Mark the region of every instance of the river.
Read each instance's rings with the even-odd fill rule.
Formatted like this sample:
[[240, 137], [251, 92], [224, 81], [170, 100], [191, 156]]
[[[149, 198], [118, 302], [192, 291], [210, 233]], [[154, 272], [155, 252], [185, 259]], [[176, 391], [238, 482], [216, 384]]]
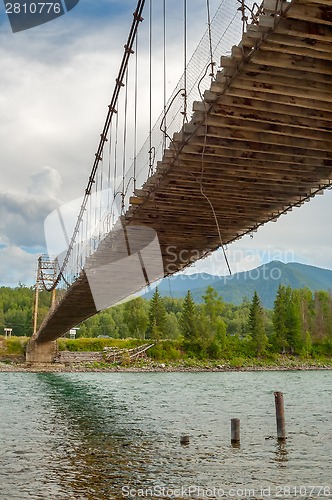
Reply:
[[[332, 498], [332, 371], [307, 371], [277, 372], [163, 373], [0, 373], [0, 419], [1, 425], [0, 498], [5, 500], [18, 499], [76, 499], [169, 498], [254, 498], [265, 499], [288, 498]], [[277, 442], [273, 392], [284, 391], [287, 437], [285, 444]], [[238, 448], [230, 444], [230, 418], [241, 418], [241, 443]], [[181, 446], [180, 439], [183, 434], [190, 436], [190, 446]]]

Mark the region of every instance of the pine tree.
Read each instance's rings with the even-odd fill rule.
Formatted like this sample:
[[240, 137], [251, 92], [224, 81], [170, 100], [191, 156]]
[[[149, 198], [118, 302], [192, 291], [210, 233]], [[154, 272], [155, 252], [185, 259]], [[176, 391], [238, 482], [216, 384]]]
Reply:
[[198, 317], [196, 304], [194, 302], [191, 294], [189, 290], [188, 290], [183, 303], [181, 314], [179, 320], [180, 331], [186, 340], [196, 339], [198, 335]]
[[160, 296], [159, 292], [157, 287], [150, 302], [149, 313], [149, 324], [148, 331], [151, 338], [158, 339], [165, 335], [166, 311], [163, 303], [161, 295]]
[[250, 308], [249, 315], [248, 330], [251, 335], [255, 354], [258, 356], [262, 355], [267, 347], [268, 339], [265, 332], [264, 321], [264, 312], [261, 306], [260, 300], [258, 295], [255, 290], [252, 300]]

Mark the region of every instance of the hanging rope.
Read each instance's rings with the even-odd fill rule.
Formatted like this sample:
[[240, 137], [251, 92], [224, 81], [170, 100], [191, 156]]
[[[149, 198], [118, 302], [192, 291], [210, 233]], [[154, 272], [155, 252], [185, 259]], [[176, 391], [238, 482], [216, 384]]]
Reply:
[[[218, 218], [213, 205], [209, 197], [205, 192], [203, 187], [204, 167], [204, 157], [206, 149], [207, 144], [208, 124], [207, 117], [208, 119], [208, 109], [205, 105], [205, 121], [204, 119], [205, 126], [204, 141], [202, 150], [201, 155], [201, 171], [199, 180], [193, 174], [189, 174], [195, 178], [199, 185], [201, 195], [205, 198], [209, 205], [211, 209], [215, 222], [217, 230], [220, 243], [225, 261], [230, 275], [232, 274], [228, 259], [226, 253], [224, 244], [222, 238]], [[202, 103], [205, 102], [200, 88], [200, 85], [206, 76], [211, 63], [209, 63], [198, 85], [198, 88]]]
[[211, 23], [210, 6], [210, 0], [207, 0], [207, 5], [206, 3], [207, 11], [207, 16], [208, 30], [209, 44], [210, 60], [211, 70], [211, 74], [210, 72], [211, 79], [214, 79], [214, 68], [215, 64], [213, 60], [213, 54], [212, 35]]

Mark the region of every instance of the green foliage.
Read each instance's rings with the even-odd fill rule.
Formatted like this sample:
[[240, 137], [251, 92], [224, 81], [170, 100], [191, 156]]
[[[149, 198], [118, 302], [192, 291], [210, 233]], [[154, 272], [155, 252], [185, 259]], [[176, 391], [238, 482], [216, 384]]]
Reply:
[[148, 330], [149, 338], [156, 340], [161, 339], [164, 335], [166, 328], [166, 310], [162, 299], [159, 292], [157, 287], [150, 302], [149, 313], [149, 323]]
[[198, 337], [198, 318], [197, 307], [192, 298], [189, 289], [185, 297], [179, 319], [179, 324], [180, 330], [183, 336], [186, 340], [195, 339]]
[[73, 351], [102, 351], [104, 347], [115, 347], [123, 349], [128, 349], [132, 348], [137, 347], [143, 343], [142, 340], [136, 339], [118, 339], [96, 338], [84, 338], [72, 339], [60, 338], [57, 342], [60, 351], [66, 350]]
[[253, 350], [256, 356], [260, 356], [264, 354], [268, 343], [268, 339], [265, 332], [264, 319], [264, 313], [257, 293], [255, 290], [252, 300], [249, 312], [248, 330], [251, 336], [252, 340]]
[[[151, 352], [151, 358], [158, 360], [168, 360], [191, 359], [201, 363], [209, 360], [230, 362], [233, 358], [254, 360], [256, 356], [266, 359], [283, 354], [299, 356], [307, 360], [311, 357], [325, 358], [332, 355], [332, 301], [331, 294], [325, 291], [317, 291], [313, 294], [308, 288], [294, 290], [288, 286], [280, 285], [276, 296], [273, 310], [262, 310], [258, 294], [255, 292], [251, 301], [245, 299], [240, 306], [225, 303], [213, 287], [208, 287], [204, 293], [200, 304], [195, 303], [189, 290], [184, 299], [162, 298], [157, 288], [150, 301], [139, 298], [103, 311], [80, 324], [76, 340], [64, 339], [59, 340], [60, 349], [84, 351], [100, 351], [106, 346], [116, 346], [122, 348], [130, 348], [142, 344], [147, 338], [156, 343]], [[32, 314], [34, 298], [34, 290], [21, 285], [14, 289], [0, 287], [0, 328], [9, 327], [13, 328], [13, 335], [23, 338], [32, 334]], [[49, 308], [50, 294], [40, 293], [40, 321]], [[22, 353], [22, 345], [13, 340], [4, 351]]]
[[286, 352], [287, 342], [286, 312], [287, 302], [286, 289], [283, 285], [279, 285], [278, 291], [276, 297], [274, 305], [273, 318], [273, 323], [275, 334], [274, 342], [278, 350], [282, 352]]
[[8, 356], [10, 357], [23, 356], [25, 352], [25, 348], [28, 341], [28, 337], [9, 337], [11, 338], [0, 337], [0, 356]]
[[[29, 288], [21, 284], [19, 284], [17, 288], [0, 287], [0, 332], [3, 332], [3, 327], [8, 327], [13, 329], [12, 334], [16, 336], [31, 336], [32, 332], [32, 315], [35, 291], [33, 287]], [[47, 292], [40, 292], [39, 298], [38, 324], [40, 324], [49, 308], [51, 297]]]
[[176, 361], [183, 358], [184, 354], [182, 350], [182, 346], [181, 342], [175, 341], [158, 341], [152, 348], [147, 351], [148, 357], [154, 360], [159, 361]]
[[140, 297], [127, 302], [124, 306], [123, 319], [127, 326], [128, 330], [129, 336], [144, 339], [148, 324], [149, 320], [148, 313], [145, 301]]

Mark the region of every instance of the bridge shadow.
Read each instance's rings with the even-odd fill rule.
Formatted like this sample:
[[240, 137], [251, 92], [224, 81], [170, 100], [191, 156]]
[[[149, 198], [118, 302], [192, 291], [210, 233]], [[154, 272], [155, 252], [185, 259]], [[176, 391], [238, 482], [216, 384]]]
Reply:
[[68, 493], [68, 498], [103, 499], [122, 497], [121, 488], [126, 485], [136, 486], [140, 485], [140, 466], [137, 458], [143, 454], [142, 465], [144, 469], [149, 464], [148, 451], [151, 441], [141, 430], [128, 422], [124, 422], [120, 416], [129, 411], [124, 403], [107, 394], [107, 400], [102, 399], [97, 379], [94, 385], [89, 376], [89, 384], [84, 379], [76, 380], [74, 374], [61, 375], [48, 373], [36, 374], [39, 380], [45, 388], [50, 404], [50, 409], [54, 419], [54, 426], [55, 432], [64, 432], [63, 440], [57, 450], [58, 464], [55, 464], [57, 480]]

